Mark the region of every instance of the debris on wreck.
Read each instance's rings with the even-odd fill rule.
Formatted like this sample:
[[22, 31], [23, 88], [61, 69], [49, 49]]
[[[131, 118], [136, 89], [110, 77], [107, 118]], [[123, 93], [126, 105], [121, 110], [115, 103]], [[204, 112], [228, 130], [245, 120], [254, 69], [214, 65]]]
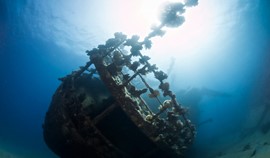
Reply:
[[[159, 27], [154, 27], [147, 37], [140, 41], [140, 37], [135, 35], [130, 38], [119, 32], [115, 33], [113, 38], [108, 39], [105, 43], [91, 50], [86, 52], [90, 60], [78, 70], [60, 79], [62, 83], [56, 91], [53, 97], [43, 125], [45, 142], [52, 151], [61, 157], [81, 157], [79, 158], [89, 157], [182, 157], [187, 147], [193, 142], [196, 132], [195, 127], [186, 116], [187, 110], [176, 100], [176, 96], [170, 89], [169, 83], [165, 81], [168, 75], [162, 71], [154, 64], [149, 63], [150, 57], [142, 54], [143, 49], [150, 49], [152, 45], [151, 38], [157, 36], [161, 36], [165, 33], [162, 29], [162, 27], [180, 25], [179, 21], [174, 24], [172, 20], [177, 20], [177, 16], [173, 19], [163, 17], [165, 23], [161, 23]], [[158, 87], [153, 87], [147, 80], [151, 73], [156, 80], [160, 83]], [[144, 98], [147, 94], [150, 99], [155, 99], [157, 104], [150, 106]], [[143, 87], [137, 87], [133, 82], [134, 80], [139, 81]], [[159, 95], [161, 91], [163, 96]]]

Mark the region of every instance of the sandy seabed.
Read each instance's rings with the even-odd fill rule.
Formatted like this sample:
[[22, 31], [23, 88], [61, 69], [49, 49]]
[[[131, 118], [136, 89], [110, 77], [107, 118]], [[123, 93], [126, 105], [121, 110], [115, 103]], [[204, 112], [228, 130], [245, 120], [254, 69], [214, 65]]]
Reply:
[[0, 158], [21, 158], [21, 157], [8, 152], [2, 149], [0, 149]]
[[269, 132], [265, 134], [258, 130], [259, 131], [256, 131], [252, 134], [243, 138], [244, 139], [239, 140], [228, 146], [214, 150], [211, 154], [209, 154], [208, 158], [270, 158], [270, 132]]
[[57, 156], [50, 151], [45, 150], [43, 151], [39, 151], [36, 149], [29, 148], [21, 146], [16, 146], [16, 144], [14, 143], [8, 143], [4, 144], [0, 142], [0, 158], [57, 158]]
[[[225, 138], [219, 142], [220, 146], [216, 146], [210, 149], [212, 151], [206, 154], [205, 153], [203, 157], [200, 158], [270, 158], [270, 132], [265, 133], [265, 134], [258, 130], [249, 135], [244, 137], [244, 138], [239, 139], [239, 135], [228, 137], [230, 138]], [[6, 148], [6, 147], [2, 145], [4, 144], [0, 145], [0, 158], [36, 158], [47, 157], [47, 156], [56, 158], [58, 156], [47, 154], [35, 153], [35, 151], [30, 151], [32, 150], [21, 152], [16, 152], [16, 150], [11, 148]], [[224, 143], [225, 140], [225, 142], [229, 139], [233, 140], [233, 137], [235, 138], [233, 143]], [[17, 149], [20, 147], [16, 147]]]

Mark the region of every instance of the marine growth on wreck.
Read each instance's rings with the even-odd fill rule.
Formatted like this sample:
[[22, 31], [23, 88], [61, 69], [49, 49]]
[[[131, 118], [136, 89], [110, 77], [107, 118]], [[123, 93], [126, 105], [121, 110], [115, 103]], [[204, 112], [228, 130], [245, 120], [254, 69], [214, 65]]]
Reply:
[[[57, 90], [54, 95], [43, 126], [44, 130], [44, 137], [47, 144], [55, 153], [61, 157], [161, 157], [181, 157], [188, 146], [193, 142], [196, 131], [194, 126], [187, 117], [187, 111], [176, 98], [176, 96], [170, 88], [170, 83], [166, 81], [168, 75], [158, 68], [156, 64], [152, 64], [149, 57], [142, 52], [151, 49], [152, 43], [151, 39], [156, 36], [162, 36], [165, 34], [164, 27], [179, 27], [184, 21], [184, 17], [181, 15], [185, 12], [185, 8], [193, 5], [178, 3], [167, 3], [162, 10], [160, 16], [161, 24], [152, 28], [148, 36], [141, 40], [139, 36], [135, 35], [129, 38], [124, 34], [120, 32], [115, 33], [113, 38], [108, 39], [104, 44], [98, 45], [98, 47], [86, 52], [89, 57], [89, 61], [78, 70], [60, 79], [62, 83]], [[152, 85], [149, 79], [158, 81], [158, 85]]]

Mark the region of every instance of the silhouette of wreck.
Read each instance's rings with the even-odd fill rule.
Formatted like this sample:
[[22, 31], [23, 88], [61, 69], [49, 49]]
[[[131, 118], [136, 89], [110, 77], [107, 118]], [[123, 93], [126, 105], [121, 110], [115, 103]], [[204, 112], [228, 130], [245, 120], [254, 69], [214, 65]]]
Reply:
[[[126, 39], [126, 36], [120, 33], [116, 33], [114, 38], [108, 40], [105, 45], [99, 45], [99, 47], [87, 52], [90, 57], [90, 61], [79, 70], [61, 79], [62, 83], [54, 95], [44, 123], [44, 138], [49, 147], [58, 155], [62, 157], [86, 157], [90, 155], [93, 157], [151, 157], [163, 155], [168, 157], [181, 155], [188, 145], [193, 141], [195, 133], [195, 128], [186, 117], [186, 110], [176, 101], [176, 96], [170, 89], [169, 83], [164, 81], [168, 76], [156, 67], [148, 62], [150, 58], [141, 54], [140, 50], [147, 45], [147, 38], [142, 42], [138, 42], [138, 36], [134, 36], [130, 39]], [[147, 93], [150, 98], [157, 100], [156, 114], [140, 95]], [[146, 80], [147, 74], [153, 73], [155, 77], [160, 83], [158, 89], [152, 88]], [[132, 83], [135, 78], [140, 80], [144, 84], [145, 88], [141, 89], [136, 88]], [[123, 48], [127, 46], [131, 47], [130, 54]], [[161, 91], [165, 99], [162, 103], [160, 95]], [[133, 57], [137, 57], [137, 60], [132, 60]]]
[[[186, 116], [187, 110], [176, 100], [176, 96], [170, 89], [170, 84], [165, 81], [168, 77], [166, 73], [158, 69], [156, 65], [149, 62], [150, 57], [140, 53], [144, 49], [150, 49], [152, 44], [150, 39], [155, 36], [161, 36], [165, 33], [162, 29], [169, 21], [171, 26], [174, 20], [179, 18], [177, 13], [174, 8], [173, 13], [177, 15], [172, 18], [166, 19], [166, 23], [162, 23], [159, 27], [152, 27], [152, 31], [141, 43], [138, 36], [135, 35], [128, 39], [127, 36], [121, 33], [115, 33], [113, 38], [108, 39], [105, 44], [86, 52], [90, 58], [86, 65], [59, 80], [63, 81], [56, 91], [53, 97], [43, 125], [45, 142], [51, 150], [59, 156], [64, 158], [109, 157], [182, 157], [184, 152], [193, 141], [195, 136], [195, 127]], [[159, 87], [154, 87], [146, 81], [152, 76], [159, 82]], [[147, 96], [152, 99], [156, 100], [156, 105], [149, 105], [142, 96]], [[140, 82], [143, 87], [137, 87], [134, 82]]]

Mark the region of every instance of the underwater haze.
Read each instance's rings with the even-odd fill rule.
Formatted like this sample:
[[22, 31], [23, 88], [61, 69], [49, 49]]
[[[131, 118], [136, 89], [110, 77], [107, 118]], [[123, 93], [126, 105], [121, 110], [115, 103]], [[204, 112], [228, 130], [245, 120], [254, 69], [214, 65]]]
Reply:
[[[168, 80], [177, 96], [180, 103], [188, 108], [191, 121], [196, 125], [197, 131], [195, 141], [184, 157], [191, 158], [206, 158], [261, 157], [270, 158], [270, 0], [264, 0], [199, 0], [198, 5], [187, 8], [184, 14], [185, 20], [181, 26], [176, 28], [166, 28], [166, 34], [162, 37], [155, 37], [152, 48], [144, 53], [151, 57], [151, 62], [169, 75]], [[116, 0], [112, 1], [104, 0], [95, 1], [87, 0], [48, 0], [44, 1], [28, 0], [0, 0], [0, 157], [37, 158], [57, 157], [46, 145], [43, 139], [43, 133], [42, 125], [53, 95], [60, 82], [58, 78], [65, 76], [86, 63], [89, 59], [85, 52], [104, 43], [109, 38], [113, 37], [114, 32], [122, 32], [130, 37], [135, 34], [139, 35], [142, 40], [150, 31], [151, 24], [158, 22], [158, 7], [166, 0]]]

